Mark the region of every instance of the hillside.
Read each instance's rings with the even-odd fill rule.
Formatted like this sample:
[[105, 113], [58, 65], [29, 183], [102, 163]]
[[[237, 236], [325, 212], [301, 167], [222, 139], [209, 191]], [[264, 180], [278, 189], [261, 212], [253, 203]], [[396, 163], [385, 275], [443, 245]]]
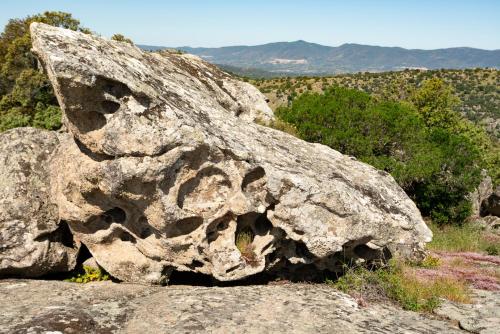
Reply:
[[[331, 47], [299, 40], [294, 42], [280, 42], [254, 46], [234, 46], [215, 48], [207, 48], [179, 47], [175, 48], [186, 52], [197, 55], [213, 63], [248, 69], [263, 70], [274, 73], [305, 74], [329, 74], [365, 71], [375, 72], [399, 70], [409, 68], [423, 68], [430, 69], [451, 68], [456, 69], [482, 67], [500, 68], [500, 50], [486, 50], [463, 47], [431, 50], [407, 49], [396, 47], [385, 47], [355, 44], [344, 44], [337, 47]], [[142, 49], [157, 50], [165, 47], [141, 45]]]
[[270, 100], [270, 104], [273, 109], [280, 105], [285, 105], [292, 96], [308, 91], [321, 91], [325, 88], [332, 85], [339, 85], [345, 87], [358, 89], [372, 94], [379, 97], [400, 99], [405, 97], [411, 88], [420, 85], [423, 80], [433, 77], [441, 78], [452, 86], [462, 103], [459, 111], [469, 119], [485, 127], [488, 132], [500, 139], [500, 71], [491, 69], [467, 69], [465, 70], [435, 70], [431, 71], [411, 70], [392, 72], [347, 74], [328, 77], [304, 77], [251, 80]]

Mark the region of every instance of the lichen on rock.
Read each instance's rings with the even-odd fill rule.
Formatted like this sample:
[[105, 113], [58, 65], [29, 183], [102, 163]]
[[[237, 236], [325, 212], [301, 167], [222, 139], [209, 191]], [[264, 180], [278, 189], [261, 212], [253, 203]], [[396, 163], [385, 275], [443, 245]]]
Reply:
[[35, 277], [56, 272], [62, 272], [72, 270], [75, 265], [79, 246], [74, 240], [66, 222], [59, 220], [57, 206], [50, 193], [51, 184], [48, 167], [53, 152], [59, 144], [57, 133], [31, 128], [20, 128], [8, 131], [0, 135], [0, 276], [8, 276]]

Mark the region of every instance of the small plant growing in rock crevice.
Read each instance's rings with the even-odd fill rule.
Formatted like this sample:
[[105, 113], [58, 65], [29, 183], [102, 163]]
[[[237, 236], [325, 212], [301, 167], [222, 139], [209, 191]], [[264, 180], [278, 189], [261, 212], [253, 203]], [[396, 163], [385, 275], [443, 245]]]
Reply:
[[110, 275], [100, 268], [95, 268], [88, 266], [83, 266], [76, 274], [76, 275], [72, 277], [64, 280], [68, 282], [81, 283], [86, 283], [93, 282], [110, 280]]
[[251, 265], [255, 264], [257, 260], [253, 245], [252, 244], [254, 237], [253, 232], [249, 229], [244, 229], [240, 231], [237, 231], [236, 236], [235, 243], [237, 248], [240, 252], [242, 257], [245, 261]]

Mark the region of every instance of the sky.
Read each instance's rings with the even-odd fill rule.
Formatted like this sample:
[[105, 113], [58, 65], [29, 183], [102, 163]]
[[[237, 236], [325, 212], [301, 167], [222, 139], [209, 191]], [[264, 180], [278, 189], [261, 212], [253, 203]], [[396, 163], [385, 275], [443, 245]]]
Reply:
[[86, 27], [108, 38], [115, 33], [120, 33], [130, 38], [137, 44], [143, 44], [175, 47], [180, 46], [198, 46], [213, 47], [233, 45], [257, 45], [271, 42], [303, 40], [333, 46], [350, 43], [410, 48], [429, 49], [466, 46], [487, 49], [500, 49], [500, 0], [343, 0], [199, 0], [135, 0], [0, 0], [0, 26], [4, 26], [10, 18], [19, 18], [49, 10], [70, 12]]

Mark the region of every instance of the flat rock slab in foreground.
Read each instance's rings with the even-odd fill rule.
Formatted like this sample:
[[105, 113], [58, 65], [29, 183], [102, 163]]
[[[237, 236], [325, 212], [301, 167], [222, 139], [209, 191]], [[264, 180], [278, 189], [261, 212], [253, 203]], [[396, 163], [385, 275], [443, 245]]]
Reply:
[[[80, 284], [52, 281], [28, 280], [0, 281], [0, 294], [2, 298], [0, 305], [0, 333], [43, 333], [47, 331], [67, 333], [259, 333], [457, 333], [461, 331], [449, 321], [432, 319], [416, 313], [405, 311], [386, 305], [371, 305], [361, 308], [352, 298], [325, 285], [299, 284], [229, 287], [225, 288], [182, 286], [156, 287], [130, 284], [118, 284], [107, 282]], [[485, 330], [492, 319], [484, 319], [481, 325]], [[480, 308], [476, 317], [481, 317]]]

